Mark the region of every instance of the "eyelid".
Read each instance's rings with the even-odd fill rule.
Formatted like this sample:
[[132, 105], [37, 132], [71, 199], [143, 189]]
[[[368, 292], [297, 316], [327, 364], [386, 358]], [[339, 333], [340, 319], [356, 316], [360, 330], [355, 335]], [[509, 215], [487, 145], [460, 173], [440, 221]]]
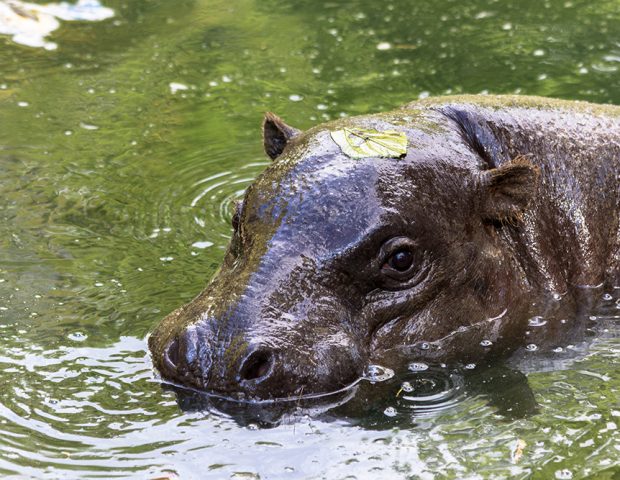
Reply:
[[407, 237], [394, 237], [385, 241], [381, 247], [380, 252], [378, 256], [379, 260], [379, 266], [382, 267], [385, 265], [393, 254], [402, 249], [408, 249], [415, 253], [417, 245], [411, 238]]

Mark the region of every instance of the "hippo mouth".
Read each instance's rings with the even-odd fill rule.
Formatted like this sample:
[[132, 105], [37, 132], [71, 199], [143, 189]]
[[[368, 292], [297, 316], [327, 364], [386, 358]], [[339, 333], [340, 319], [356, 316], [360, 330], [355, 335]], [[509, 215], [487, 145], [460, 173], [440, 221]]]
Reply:
[[[342, 398], [351, 399], [360, 383], [365, 382], [377, 383], [389, 380], [394, 376], [394, 371], [388, 368], [377, 365], [367, 365], [362, 374], [344, 386], [330, 390], [315, 391], [306, 393], [303, 386], [297, 394], [265, 398], [254, 394], [249, 390], [228, 391], [207, 386], [197, 385], [195, 372], [179, 371], [179, 359], [174, 356], [175, 349], [170, 349], [164, 353], [161, 363], [157, 367], [164, 388], [172, 389], [178, 395], [184, 396], [191, 395], [196, 396], [210, 403], [251, 404], [256, 405], [295, 404], [327, 401], [328, 404], [333, 400], [340, 404], [337, 399]], [[250, 382], [255, 378], [261, 378], [267, 375], [273, 366], [273, 362], [259, 351], [249, 358], [241, 372]], [[151, 357], [151, 362], [156, 363], [155, 358]]]

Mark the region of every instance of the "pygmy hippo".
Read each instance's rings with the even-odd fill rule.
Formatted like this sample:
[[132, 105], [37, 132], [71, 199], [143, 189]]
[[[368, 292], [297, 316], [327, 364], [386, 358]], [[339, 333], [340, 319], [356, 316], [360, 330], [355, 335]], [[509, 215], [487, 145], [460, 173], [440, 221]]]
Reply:
[[[504, 355], [528, 343], [559, 344], [564, 331], [577, 330], [580, 291], [616, 287], [620, 279], [620, 107], [519, 96], [457, 96], [422, 100], [391, 112], [337, 120], [300, 132], [269, 112], [263, 123], [264, 148], [273, 162], [247, 190], [232, 219], [234, 232], [222, 265], [208, 287], [192, 301], [168, 315], [148, 339], [154, 363], [165, 381], [226, 397], [260, 401], [334, 392], [356, 382], [371, 363], [395, 368], [403, 359], [433, 362], [475, 362]], [[383, 134], [402, 140], [403, 152], [354, 155], [339, 138], [358, 146]], [[532, 318], [541, 320], [534, 338]]]

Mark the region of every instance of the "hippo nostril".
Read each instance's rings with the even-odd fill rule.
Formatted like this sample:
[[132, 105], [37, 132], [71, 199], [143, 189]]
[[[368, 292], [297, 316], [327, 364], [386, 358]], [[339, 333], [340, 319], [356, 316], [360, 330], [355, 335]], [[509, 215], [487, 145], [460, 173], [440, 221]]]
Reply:
[[269, 374], [273, 363], [273, 355], [269, 351], [259, 350], [250, 354], [244, 361], [240, 370], [240, 378], [243, 380], [255, 380], [263, 378]]

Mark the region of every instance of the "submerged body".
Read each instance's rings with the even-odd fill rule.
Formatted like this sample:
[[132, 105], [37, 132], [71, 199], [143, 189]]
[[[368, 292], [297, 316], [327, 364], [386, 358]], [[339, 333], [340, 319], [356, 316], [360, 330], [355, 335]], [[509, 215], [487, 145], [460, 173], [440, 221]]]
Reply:
[[[155, 364], [167, 381], [230, 397], [272, 399], [335, 391], [356, 381], [370, 363], [394, 368], [401, 362], [415, 360], [466, 363], [509, 353], [527, 343], [557, 345], [583, 329], [584, 291], [620, 285], [620, 108], [531, 97], [440, 97], [410, 104], [397, 111], [340, 120], [300, 132], [268, 114], [264, 126], [265, 150], [275, 161], [248, 189], [233, 219], [234, 235], [221, 268], [208, 287], [191, 302], [167, 316], [148, 339]], [[334, 141], [330, 133], [345, 128], [403, 132], [407, 138], [407, 154], [402, 158], [350, 158]], [[544, 318], [544, 327], [533, 329], [528, 321], [534, 317]]]

